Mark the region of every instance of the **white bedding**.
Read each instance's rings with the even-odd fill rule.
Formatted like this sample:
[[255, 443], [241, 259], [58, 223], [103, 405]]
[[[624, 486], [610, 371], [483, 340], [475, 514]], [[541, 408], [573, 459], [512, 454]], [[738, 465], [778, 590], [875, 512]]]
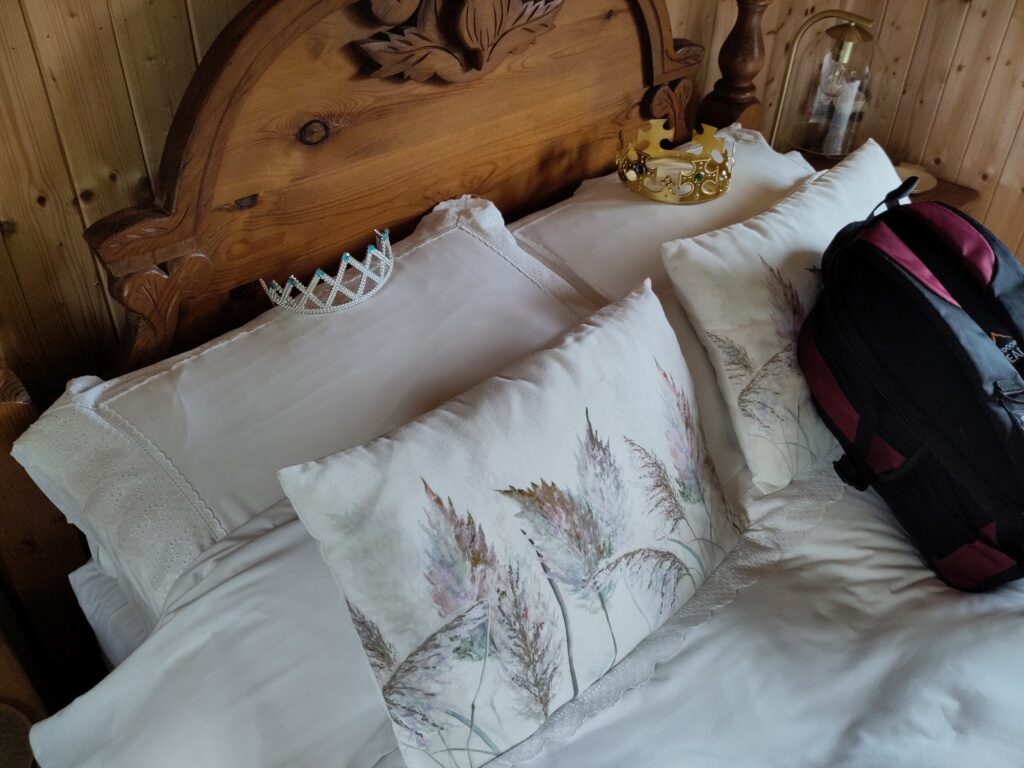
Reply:
[[[1008, 766], [1024, 764], [1024, 583], [983, 595], [965, 595], [946, 588], [923, 567], [880, 501], [872, 494], [851, 493], [830, 508], [825, 520], [775, 566], [754, 567], [734, 582], [758, 581], [683, 637], [654, 638], [661, 648], [638, 650], [653, 660], [678, 650], [643, 686], [617, 696], [644, 678], [643, 664], [597, 693], [598, 707], [584, 700], [575, 716], [559, 717], [501, 762], [572, 768], [685, 765], [689, 768], [721, 766]], [[401, 766], [382, 703], [367, 694], [374, 685], [364, 658], [331, 653], [351, 627], [344, 612], [322, 608], [335, 605], [334, 585], [310, 538], [285, 505], [272, 509], [206, 554], [174, 589], [171, 613], [137, 652], [88, 695], [32, 731], [32, 741], [42, 768], [62, 766], [213, 766], [255, 768], [266, 766]], [[764, 525], [793, 529], [791, 509], [784, 507]], [[580, 715], [618, 700], [589, 719]], [[698, 608], [688, 623], [700, 623], [704, 612]], [[212, 711], [223, 713], [215, 723], [203, 715]]]
[[101, 572], [94, 560], [89, 560], [86, 564], [70, 574], [69, 579], [79, 605], [95, 635], [109, 667], [116, 667], [140, 646], [152, 628], [138, 613], [124, 594], [115, 578]]

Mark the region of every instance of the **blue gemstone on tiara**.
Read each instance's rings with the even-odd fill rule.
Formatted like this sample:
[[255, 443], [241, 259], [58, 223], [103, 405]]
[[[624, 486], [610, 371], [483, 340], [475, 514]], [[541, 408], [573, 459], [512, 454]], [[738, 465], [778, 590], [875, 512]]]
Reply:
[[342, 255], [342, 261], [343, 263], [347, 263], [351, 260], [351, 255], [347, 252]]

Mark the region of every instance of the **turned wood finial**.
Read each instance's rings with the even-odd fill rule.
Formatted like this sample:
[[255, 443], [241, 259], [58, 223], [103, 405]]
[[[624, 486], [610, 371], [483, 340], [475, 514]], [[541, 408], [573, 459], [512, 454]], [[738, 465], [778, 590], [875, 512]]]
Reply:
[[764, 13], [771, 0], [737, 0], [739, 7], [737, 21], [722, 46], [718, 60], [723, 75], [715, 84], [713, 91], [705, 97], [698, 111], [697, 122], [723, 127], [739, 120], [745, 127], [758, 127], [761, 113], [761, 104], [756, 95], [755, 79], [761, 70], [764, 62], [764, 44], [761, 26]]

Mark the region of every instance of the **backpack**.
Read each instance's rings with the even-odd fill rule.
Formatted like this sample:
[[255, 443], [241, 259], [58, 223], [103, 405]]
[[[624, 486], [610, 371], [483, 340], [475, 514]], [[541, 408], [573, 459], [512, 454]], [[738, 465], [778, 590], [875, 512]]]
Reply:
[[818, 412], [846, 452], [835, 468], [845, 483], [862, 490], [870, 486], [879, 493], [934, 572], [954, 589], [983, 591], [1024, 576], [1024, 270], [1009, 249], [990, 232], [963, 212], [936, 201], [899, 205], [917, 180], [912, 179], [890, 194], [866, 220], [849, 225], [836, 236], [823, 257], [821, 295], [803, 326], [798, 345], [799, 361]]

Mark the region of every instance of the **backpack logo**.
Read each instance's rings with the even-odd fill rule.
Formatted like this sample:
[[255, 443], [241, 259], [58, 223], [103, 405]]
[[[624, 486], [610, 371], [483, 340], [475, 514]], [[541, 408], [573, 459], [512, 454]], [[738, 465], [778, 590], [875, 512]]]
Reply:
[[1008, 362], [1016, 367], [1020, 361], [1024, 360], [1024, 352], [1017, 340], [1010, 336], [994, 332], [990, 334], [993, 341], [998, 347]]

